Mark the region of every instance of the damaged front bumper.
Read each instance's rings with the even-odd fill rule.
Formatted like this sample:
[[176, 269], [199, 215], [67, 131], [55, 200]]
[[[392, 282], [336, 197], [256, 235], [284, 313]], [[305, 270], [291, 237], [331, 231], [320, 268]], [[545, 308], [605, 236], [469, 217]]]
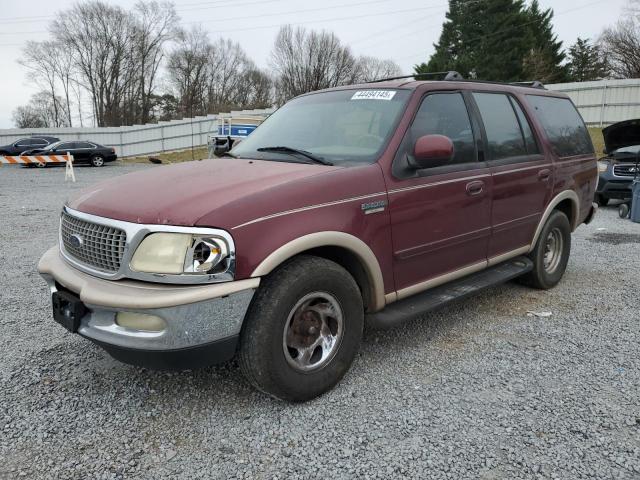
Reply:
[[228, 360], [234, 355], [245, 314], [260, 280], [256, 278], [210, 285], [186, 286], [163, 285], [130, 280], [110, 281], [97, 278], [73, 268], [61, 257], [58, 248], [54, 247], [45, 253], [38, 264], [38, 270], [48, 284], [54, 302], [54, 318], [71, 330], [101, 346], [116, 359], [132, 364], [156, 368], [196, 368]]

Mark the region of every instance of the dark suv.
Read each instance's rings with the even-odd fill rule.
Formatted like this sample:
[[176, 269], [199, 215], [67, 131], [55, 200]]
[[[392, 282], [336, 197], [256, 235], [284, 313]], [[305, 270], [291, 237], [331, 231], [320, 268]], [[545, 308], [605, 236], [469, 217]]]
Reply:
[[611, 199], [622, 200], [629, 200], [632, 195], [632, 182], [636, 176], [640, 177], [640, 118], [617, 123], [603, 129], [606, 157], [599, 160], [598, 165], [600, 174], [596, 197], [597, 202], [603, 206], [607, 205]]
[[238, 355], [241, 368], [253, 386], [276, 397], [296, 401], [311, 399], [333, 387], [348, 370], [358, 351], [365, 322], [388, 327], [416, 317], [444, 303], [516, 277], [538, 289], [552, 289], [562, 278], [569, 258], [572, 231], [593, 218], [597, 170], [595, 151], [583, 121], [569, 97], [541, 88], [466, 81], [418, 81], [403, 78], [309, 93], [289, 101], [223, 158], [154, 168], [95, 185], [73, 198], [62, 208], [59, 244], [44, 254], [38, 266], [52, 293], [54, 319], [69, 330], [91, 340], [122, 361], [160, 368], [205, 366]]

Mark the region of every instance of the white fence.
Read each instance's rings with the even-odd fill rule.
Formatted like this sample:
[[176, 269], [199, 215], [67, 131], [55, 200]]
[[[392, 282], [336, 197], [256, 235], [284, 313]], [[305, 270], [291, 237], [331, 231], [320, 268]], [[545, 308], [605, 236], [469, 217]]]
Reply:
[[214, 133], [217, 127], [218, 117], [262, 115], [272, 113], [272, 109], [265, 110], [244, 110], [179, 120], [167, 121], [154, 124], [114, 127], [88, 128], [66, 128], [6, 129], [0, 130], [0, 145], [8, 144], [22, 137], [39, 134], [54, 136], [64, 140], [90, 140], [106, 146], [114, 147], [119, 157], [127, 157], [151, 154], [160, 152], [187, 149], [206, 145], [208, 135]]
[[582, 115], [586, 123], [590, 126], [597, 126], [601, 127], [625, 120], [640, 118], [640, 79], [626, 79], [622, 80], [610, 80], [576, 83], [571, 83], [547, 85], [547, 89], [563, 92], [570, 96]]

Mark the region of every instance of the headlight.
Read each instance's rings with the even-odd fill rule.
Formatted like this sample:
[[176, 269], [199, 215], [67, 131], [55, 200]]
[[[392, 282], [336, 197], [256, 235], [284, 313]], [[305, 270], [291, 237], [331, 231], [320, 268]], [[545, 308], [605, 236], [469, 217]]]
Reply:
[[598, 171], [599, 173], [603, 173], [607, 171], [608, 165], [608, 163], [603, 161], [598, 161]]
[[187, 274], [196, 275], [214, 274], [226, 269], [229, 256], [229, 247], [223, 239], [183, 233], [167, 233], [163, 232], [149, 234], [140, 244], [136, 250], [130, 263], [130, 268], [135, 272], [175, 275]]

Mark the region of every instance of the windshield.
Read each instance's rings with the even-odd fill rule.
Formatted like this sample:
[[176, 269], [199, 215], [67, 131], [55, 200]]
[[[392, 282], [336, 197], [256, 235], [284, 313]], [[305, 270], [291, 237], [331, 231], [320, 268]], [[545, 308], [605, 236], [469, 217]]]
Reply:
[[308, 161], [305, 157], [292, 152], [274, 151], [268, 147], [287, 147], [310, 153], [336, 165], [349, 165], [365, 163], [371, 163], [377, 159], [392, 133], [410, 94], [408, 90], [386, 90], [362, 89], [325, 92], [296, 98], [283, 106], [272, 115], [245, 140], [235, 147], [231, 153], [235, 156], [247, 158], [286, 161]]

